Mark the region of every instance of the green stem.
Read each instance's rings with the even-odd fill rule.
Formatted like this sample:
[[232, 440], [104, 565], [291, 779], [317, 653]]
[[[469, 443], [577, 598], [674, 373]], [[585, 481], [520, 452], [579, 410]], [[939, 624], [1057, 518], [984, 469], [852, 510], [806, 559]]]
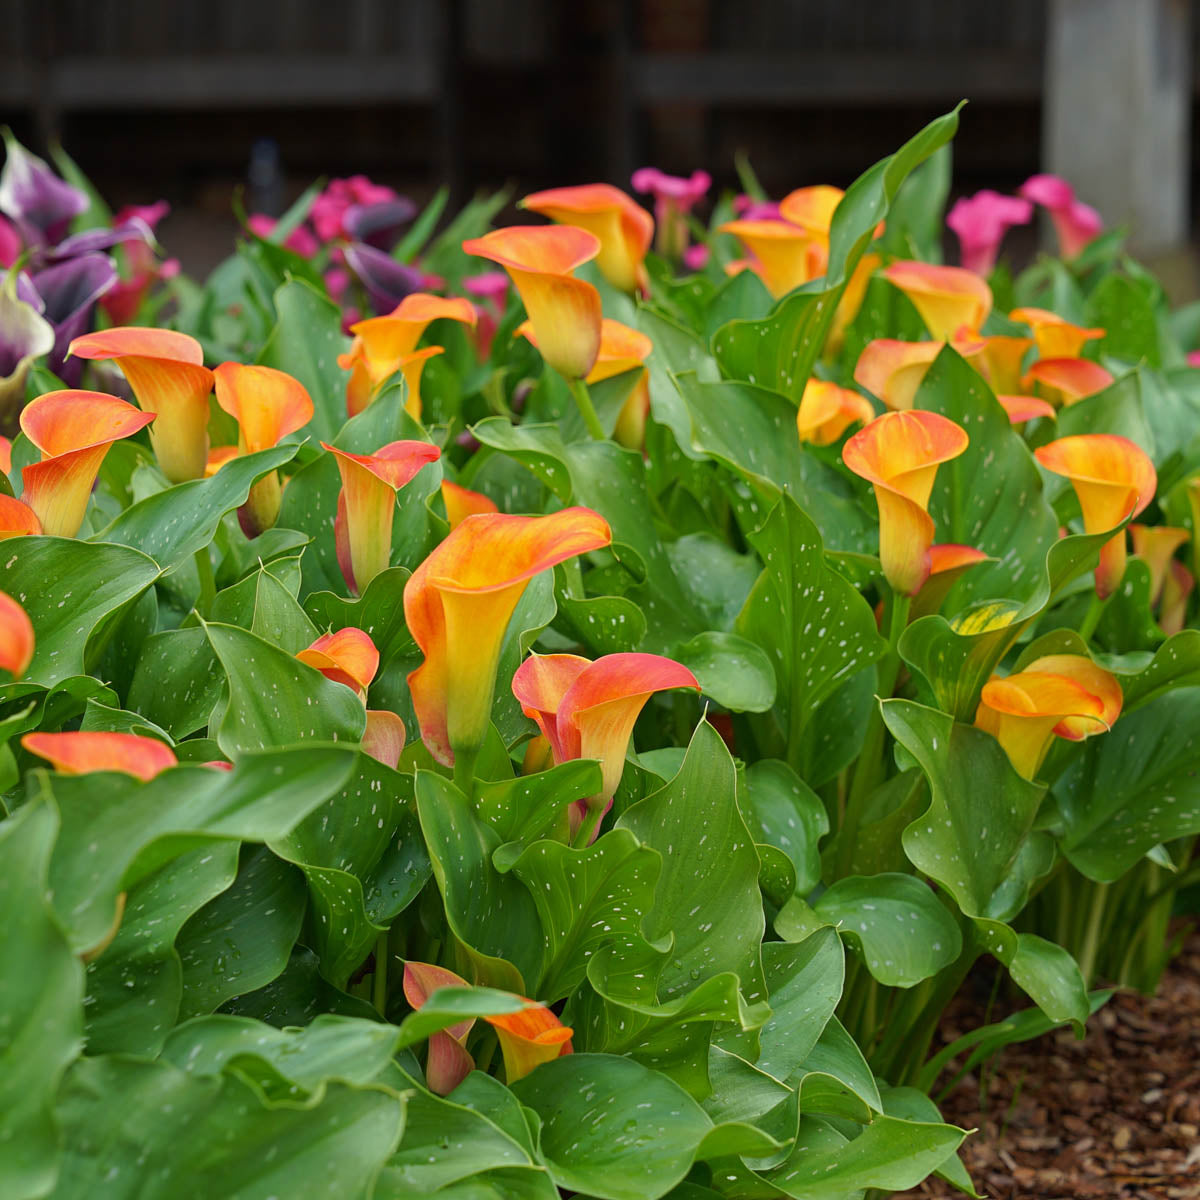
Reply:
[[473, 799], [474, 793], [475, 777], [474, 770], [478, 755], [478, 749], [470, 751], [456, 749], [453, 771], [453, 783], [469, 800]]
[[1090, 986], [1093, 979], [1100, 942], [1100, 934], [1109, 893], [1110, 884], [1095, 884], [1093, 890], [1092, 901], [1080, 951], [1079, 965], [1086, 986]]
[[381, 1016], [386, 1020], [386, 1013], [388, 994], [387, 972], [388, 962], [388, 935], [389, 931], [385, 930], [377, 939], [375, 950], [375, 966], [372, 991], [372, 1003]]
[[1079, 632], [1082, 639], [1086, 642], [1090, 640], [1108, 603], [1108, 598], [1102, 599], [1093, 591], [1090, 604]]
[[215, 598], [215, 584], [209, 552], [209, 547], [206, 545], [195, 552], [194, 557], [200, 586], [195, 608], [203, 619], [209, 619], [213, 602]]
[[588, 813], [581, 825], [572, 843], [573, 848], [586, 848], [590, 843], [591, 837], [602, 819], [605, 809], [602, 804], [589, 804]]
[[606, 437], [591, 399], [586, 384], [580, 379], [567, 379], [568, 386], [575, 400], [589, 434], [594, 440], [605, 441]]

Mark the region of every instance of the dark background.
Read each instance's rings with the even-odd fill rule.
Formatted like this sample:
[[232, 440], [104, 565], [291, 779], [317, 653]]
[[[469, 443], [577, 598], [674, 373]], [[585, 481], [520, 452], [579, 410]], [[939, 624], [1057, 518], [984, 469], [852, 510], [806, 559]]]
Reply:
[[190, 273], [201, 274], [227, 252], [236, 226], [229, 208], [234, 188], [254, 175], [247, 207], [278, 212], [316, 176], [365, 173], [422, 201], [445, 179], [459, 204], [477, 190], [512, 185], [516, 197], [542, 186], [607, 179], [627, 187], [632, 168], [650, 164], [680, 174], [704, 166], [721, 186], [737, 186], [734, 155], [745, 152], [770, 195], [816, 181], [845, 185], [931, 118], [969, 97], [955, 149], [954, 191], [1010, 190], [1039, 168], [1046, 0], [204, 0], [0, 0], [0, 114], [35, 151], [57, 136], [114, 206], [166, 198], [174, 209], [158, 233]]

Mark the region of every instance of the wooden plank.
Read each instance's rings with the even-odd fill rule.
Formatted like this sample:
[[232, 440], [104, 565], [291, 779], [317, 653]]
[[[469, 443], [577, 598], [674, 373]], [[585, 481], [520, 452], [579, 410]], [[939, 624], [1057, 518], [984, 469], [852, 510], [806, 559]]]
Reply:
[[[200, 57], [158, 58], [132, 61], [79, 57], [58, 58], [49, 63], [49, 89], [58, 108], [72, 110], [138, 108], [215, 110], [246, 107], [307, 107], [385, 102], [424, 102], [436, 96], [438, 87], [438, 65], [427, 56], [336, 57], [332, 56], [223, 55]], [[0, 97], [8, 96], [10, 80], [2, 79]], [[20, 95], [20, 78], [12, 91]]]
[[973, 99], [1010, 101], [1038, 99], [1042, 85], [1041, 64], [1028, 56], [980, 51], [954, 55], [835, 52], [816, 54], [707, 53], [699, 54], [636, 54], [630, 61], [630, 82], [635, 98], [648, 104], [684, 101], [739, 107], [784, 106], [805, 102], [865, 105], [882, 102]]

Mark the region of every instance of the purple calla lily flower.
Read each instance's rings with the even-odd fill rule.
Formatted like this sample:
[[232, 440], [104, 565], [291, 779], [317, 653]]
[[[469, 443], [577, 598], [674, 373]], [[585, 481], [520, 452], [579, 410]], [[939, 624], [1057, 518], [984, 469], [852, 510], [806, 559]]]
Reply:
[[54, 342], [49, 361], [50, 368], [70, 387], [76, 387], [82, 374], [83, 360], [67, 358], [68, 346], [73, 339], [88, 330], [96, 301], [117, 282], [118, 276], [112, 261], [107, 255], [95, 253], [83, 255], [45, 268], [33, 277], [33, 284], [45, 305], [45, 317], [53, 326]]
[[50, 264], [85, 255], [106, 251], [121, 243], [139, 240], [152, 247], [158, 244], [149, 225], [140, 218], [135, 217], [115, 228], [99, 227], [82, 231], [66, 238], [45, 253], [45, 261]]
[[88, 208], [88, 200], [83, 192], [62, 180], [42, 159], [28, 152], [7, 129], [3, 132], [8, 156], [0, 175], [0, 210], [13, 221], [26, 244], [55, 244], [66, 234], [71, 220]]
[[30, 367], [35, 360], [50, 351], [54, 344], [54, 329], [39, 313], [41, 302], [27, 276], [14, 274], [9, 271], [0, 287], [0, 431], [6, 436], [15, 435], [19, 414], [24, 402], [26, 379]]
[[411, 221], [416, 212], [416, 206], [404, 196], [374, 203], [352, 205], [345, 212], [342, 219], [343, 228], [352, 241], [363, 243], [389, 253], [398, 240], [402, 227]]
[[405, 296], [422, 289], [426, 276], [418, 269], [394, 260], [390, 255], [370, 245], [356, 242], [348, 245], [344, 251], [346, 263], [363, 284], [373, 308], [378, 315], [390, 313]]

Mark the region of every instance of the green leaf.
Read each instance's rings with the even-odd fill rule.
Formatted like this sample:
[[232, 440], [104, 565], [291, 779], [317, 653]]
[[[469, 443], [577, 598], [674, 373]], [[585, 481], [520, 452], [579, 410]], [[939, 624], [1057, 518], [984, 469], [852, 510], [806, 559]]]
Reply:
[[746, 802], [743, 807], [758, 841], [778, 848], [787, 855], [795, 870], [797, 893], [807, 895], [820, 881], [821, 868], [819, 842], [829, 831], [829, 816], [821, 800], [787, 764], [778, 760], [762, 759], [747, 767], [744, 776]]
[[314, 416], [304, 430], [317, 439], [331, 442], [346, 420], [345, 389], [349, 376], [337, 363], [338, 356], [348, 348], [347, 336], [342, 332], [340, 308], [308, 283], [300, 280], [289, 280], [274, 292], [274, 304], [277, 320], [258, 356], [258, 363], [288, 372], [304, 385], [313, 401]]
[[125, 510], [90, 540], [94, 542], [125, 545], [141, 551], [157, 562], [165, 571], [177, 566], [190, 556], [210, 543], [223, 516], [245, 503], [253, 482], [293, 459], [298, 449], [295, 445], [281, 445], [249, 455], [233, 458], [210, 478], [181, 483], [143, 499]]
[[758, 861], [751, 835], [737, 805], [735, 766], [719, 734], [704, 720], [697, 727], [679, 773], [660, 790], [629, 808], [616, 824], [662, 855], [663, 864], [654, 904], [644, 918], [644, 934], [653, 941], [674, 937], [673, 951], [660, 979], [659, 998], [666, 1000], [692, 988], [699, 981], [728, 970], [737, 974], [749, 1002], [766, 998], [759, 949], [765, 925], [758, 885]]
[[475, 814], [496, 833], [503, 843], [495, 858], [498, 869], [508, 871], [525, 847], [548, 833], [563, 815], [563, 810], [567, 804], [599, 793], [602, 785], [599, 764], [592, 760], [571, 760], [534, 774], [501, 781], [476, 781]]
[[203, 629], [189, 628], [161, 632], [150, 637], [142, 646], [128, 694], [128, 705], [135, 711], [155, 714], [156, 721], [175, 739], [182, 739], [206, 727], [224, 686], [224, 677]]
[[229, 702], [216, 733], [218, 741], [230, 758], [249, 750], [290, 745], [305, 741], [340, 741], [355, 744], [361, 739], [365, 725], [365, 711], [355, 692], [344, 685], [331, 681], [284, 650], [241, 628], [206, 622], [204, 631], [227, 676], [230, 690]]
[[529, 1006], [520, 996], [486, 987], [456, 987], [437, 988], [419, 1010], [406, 1017], [400, 1026], [397, 1047], [403, 1049], [424, 1041], [434, 1033], [465, 1020], [519, 1012]]
[[1012, 980], [1031, 997], [1043, 1013], [1055, 1024], [1072, 1022], [1079, 1037], [1083, 1036], [1085, 1023], [1091, 1010], [1084, 979], [1074, 958], [1063, 947], [1031, 933], [1017, 933], [1007, 926], [995, 921], [976, 920], [976, 928], [982, 946], [1008, 967]]
[[[603, 1200], [640, 1200], [663, 1194], [682, 1179], [690, 1167], [698, 1145], [713, 1125], [701, 1108], [672, 1081], [630, 1059], [607, 1055], [573, 1054], [554, 1059], [511, 1086], [519, 1101], [541, 1118], [540, 1155], [557, 1186]], [[630, 1100], [637, 1104], [635, 1116]]]
[[672, 657], [692, 671], [700, 684], [702, 692], [723, 707], [735, 712], [766, 712], [774, 702], [776, 689], [774, 672], [768, 654], [756, 644], [735, 634], [710, 631], [697, 635], [674, 649]]
[[1144, 361], [1154, 368], [1161, 365], [1160, 339], [1156, 311], [1145, 286], [1123, 275], [1114, 272], [1106, 275], [1088, 296], [1085, 307], [1085, 324], [1101, 327], [1106, 332], [1098, 345], [1100, 353], [1133, 363]]
[[[885, 1112], [888, 1116], [909, 1121], [933, 1124], [940, 1122], [941, 1116], [935, 1103], [922, 1091], [915, 1087], [886, 1087], [880, 1090]], [[976, 1192], [971, 1180], [957, 1153], [952, 1153], [934, 1173], [951, 1184], [959, 1191], [974, 1200], [984, 1200], [983, 1196]]]
[[347, 599], [328, 591], [312, 592], [304, 601], [304, 610], [321, 633], [336, 631], [352, 625], [366, 632], [379, 651], [381, 671], [394, 659], [418, 652], [404, 620], [403, 591], [411, 572], [405, 568], [392, 566], [373, 578], [362, 595], [356, 599]]
[[760, 528], [748, 537], [764, 561], [764, 569], [737, 621], [737, 632], [765, 649], [774, 666], [778, 689], [774, 710], [751, 723], [763, 753], [785, 759], [795, 768], [802, 733], [820, 704], [857, 671], [880, 657], [885, 649], [869, 605], [851, 584], [825, 564], [820, 536], [812, 522], [790, 496], [784, 495], [767, 515]]
[[141, 594], [160, 575], [160, 568], [148, 556], [127, 547], [79, 542], [70, 539], [29, 536], [10, 539], [0, 559], [0, 588], [24, 606], [36, 633], [34, 659], [24, 679], [49, 686], [68, 677], [85, 674], [85, 651], [91, 636], [104, 619]]
[[957, 922], [931, 889], [912, 875], [890, 873], [872, 876], [852, 876], [839, 879], [818, 898], [813, 907], [818, 916], [836, 926], [846, 942], [857, 951], [873, 977], [886, 986], [907, 988], [933, 976], [958, 959], [963, 946]]
[[286, 965], [304, 915], [305, 895], [301, 874], [261, 846], [243, 849], [237, 876], [230, 888], [216, 896], [189, 919], [175, 940], [182, 969], [183, 992], [179, 1012], [183, 1018], [210, 1013], [230, 997], [259, 988], [278, 976]]
[[661, 860], [657, 852], [642, 845], [626, 829], [616, 829], [602, 836], [591, 846], [579, 850], [551, 841], [539, 841], [530, 846], [512, 866], [513, 874], [527, 886], [540, 920], [544, 951], [536, 985], [530, 979], [531, 993], [547, 1004], [571, 995], [584, 979], [589, 959], [608, 944], [638, 934], [643, 914], [652, 909]]
[[1071, 864], [1089, 878], [1099, 882], [1113, 882], [1130, 870], [1153, 846], [1200, 833], [1200, 752], [1191, 733], [1200, 721], [1200, 687], [1188, 686], [1162, 693], [1143, 706], [1120, 717], [1112, 733], [1090, 738], [1053, 786], [1062, 830], [1061, 849]]
[[55, 1183], [60, 1137], [54, 1102], [62, 1073], [82, 1049], [83, 972], [47, 900], [47, 867], [58, 823], [52, 806], [33, 802], [0, 823], [0, 909], [5, 915], [5, 968], [0, 974], [0, 1109], [4, 1114], [4, 1135], [0, 1140], [0, 1191], [16, 1200], [46, 1195]]
[[164, 1062], [105, 1056], [80, 1061], [68, 1076], [60, 1101], [67, 1150], [55, 1197], [104, 1196], [119, 1200], [171, 1200], [182, 1192], [201, 1200], [240, 1196], [365, 1195], [399, 1139], [405, 1102], [392, 1091], [330, 1083], [319, 1098], [297, 1105], [266, 1106], [255, 1088], [235, 1075], [199, 1078]]
[[236, 626], [248, 630], [293, 656], [317, 639], [318, 633], [291, 591], [281, 580], [289, 563], [296, 563], [295, 559], [280, 559], [253, 572], [233, 586], [218, 593], [212, 605], [212, 621]]
[[91, 1053], [156, 1053], [177, 1019], [183, 987], [180, 959], [174, 941], [189, 917], [232, 884], [237, 874], [238, 845], [228, 841], [197, 850], [171, 861], [130, 890], [115, 939], [98, 958], [88, 964], [85, 1009], [87, 1043]]
[[356, 757], [348, 748], [309, 747], [278, 753], [246, 754], [230, 773], [196, 765], [182, 765], [164, 772], [148, 783], [118, 773], [94, 773], [83, 776], [52, 775], [41, 770], [32, 774], [31, 799], [43, 794], [53, 799], [62, 817], [62, 826], [51, 857], [50, 883], [54, 904], [77, 952], [99, 944], [114, 924], [117, 893], [129, 889], [168, 862], [211, 840], [265, 841], [281, 836], [344, 783]]
[[[1031, 832], [1045, 789], [1018, 776], [998, 742], [988, 733], [955, 722], [951, 716], [904, 700], [888, 700], [883, 703], [883, 720], [897, 741], [914, 757], [929, 781], [932, 797], [929, 809], [903, 832], [904, 851], [917, 868], [941, 884], [952, 895], [965, 916], [1005, 919], [1014, 913], [1013, 875], [1018, 865], [1042, 875], [1053, 865], [1053, 850], [1044, 835]], [[1043, 847], [1035, 857], [1036, 869], [1022, 854], [1028, 840]]]

